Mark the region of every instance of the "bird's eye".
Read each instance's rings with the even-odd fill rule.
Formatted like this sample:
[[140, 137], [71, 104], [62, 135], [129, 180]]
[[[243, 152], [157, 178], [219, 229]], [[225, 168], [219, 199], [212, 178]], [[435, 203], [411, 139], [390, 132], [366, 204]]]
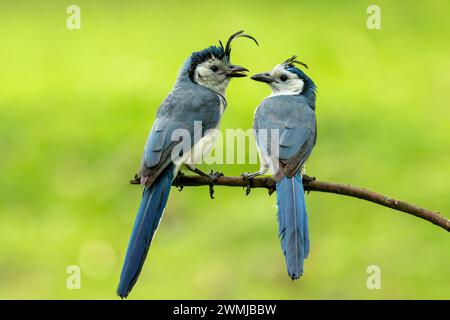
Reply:
[[217, 72], [218, 71], [218, 67], [214, 65], [212, 67], [211, 65], [211, 69], [213, 72]]
[[285, 75], [281, 75], [280, 80], [284, 82], [289, 78]]

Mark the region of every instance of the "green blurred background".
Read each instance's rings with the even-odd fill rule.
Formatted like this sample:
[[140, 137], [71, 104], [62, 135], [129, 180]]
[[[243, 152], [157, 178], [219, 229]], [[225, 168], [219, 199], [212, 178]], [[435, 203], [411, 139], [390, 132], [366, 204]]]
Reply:
[[[266, 71], [295, 53], [310, 66], [308, 73], [318, 85], [318, 143], [307, 166], [308, 173], [326, 181], [343, 182], [366, 187], [450, 215], [450, 125], [449, 3], [445, 1], [375, 1], [381, 7], [382, 29], [370, 31], [366, 26], [368, 1], [263, 1], [189, 2], [165, 1], [74, 1], [81, 9], [81, 30], [66, 29], [68, 1], [17, 1], [0, 4], [0, 298], [113, 299], [129, 236], [140, 199], [140, 188], [127, 183], [139, 167], [141, 152], [158, 106], [174, 83], [179, 68], [190, 53], [222, 40], [242, 28], [259, 39], [260, 48], [245, 39], [234, 43], [232, 62], [244, 65], [254, 72]], [[259, 188], [246, 198], [242, 189], [216, 187], [216, 200], [210, 200], [206, 187], [173, 190], [164, 217], [139, 280], [129, 298], [232, 299], [382, 299], [450, 299], [450, 239], [448, 233], [420, 219], [353, 198], [317, 193], [307, 195], [312, 246], [302, 279], [293, 283], [287, 276], [277, 233], [275, 198]], [[227, 94], [229, 105], [222, 122], [222, 128], [251, 128], [254, 108], [270, 89], [247, 78], [232, 81]], [[66, 284], [68, 265], [79, 265], [82, 271], [81, 290], [68, 290]], [[381, 290], [367, 290], [367, 266], [379, 265], [382, 277]], [[217, 169], [229, 176], [256, 169], [258, 165], [202, 166], [202, 170]]]

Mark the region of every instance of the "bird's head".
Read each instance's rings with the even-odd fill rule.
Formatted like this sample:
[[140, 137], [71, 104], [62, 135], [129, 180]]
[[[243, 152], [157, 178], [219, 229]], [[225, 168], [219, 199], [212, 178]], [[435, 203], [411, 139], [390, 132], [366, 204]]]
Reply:
[[231, 48], [231, 43], [236, 39], [240, 37], [245, 37], [251, 39], [258, 45], [256, 39], [249, 35], [243, 33], [243, 31], [239, 31], [230, 36], [225, 46], [225, 48], [220, 40], [219, 42], [219, 46], [211, 46], [203, 50], [193, 53], [191, 56], [188, 72], [190, 79], [197, 84], [208, 88], [223, 95], [224, 95], [227, 87], [231, 78], [238, 77], [245, 77], [248, 70], [244, 67], [231, 64], [230, 60]]
[[296, 64], [301, 65], [306, 68], [308, 68], [306, 64], [297, 60], [297, 56], [293, 56], [282, 63], [275, 66], [272, 71], [254, 75], [250, 78], [256, 81], [267, 83], [272, 88], [273, 95], [286, 94], [298, 94], [302, 95], [315, 94], [316, 87], [313, 81], [301, 70], [294, 65]]

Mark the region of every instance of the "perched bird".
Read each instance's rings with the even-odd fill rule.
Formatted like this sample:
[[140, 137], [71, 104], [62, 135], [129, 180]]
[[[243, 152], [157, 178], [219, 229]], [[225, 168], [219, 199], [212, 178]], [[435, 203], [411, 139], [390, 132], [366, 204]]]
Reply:
[[[248, 37], [258, 44], [254, 38], [240, 31], [230, 36], [225, 46], [219, 40], [219, 46], [211, 46], [205, 49], [194, 53], [186, 60], [179, 73], [174, 87], [159, 107], [156, 118], [145, 146], [139, 174], [140, 182], [145, 188], [132, 232], [121, 274], [117, 294], [122, 298], [127, 297], [137, 280], [145, 260], [151, 241], [158, 226], [169, 195], [171, 184], [182, 166], [186, 164], [188, 169], [203, 175], [207, 175], [194, 167], [202, 156], [211, 150], [214, 140], [208, 130], [218, 127], [222, 115], [227, 105], [225, 97], [225, 92], [231, 78], [238, 77], [245, 77], [248, 70], [241, 66], [230, 64], [231, 42], [238, 37]], [[199, 147], [201, 152], [192, 152]], [[211, 177], [212, 183], [215, 177]]]
[[288, 273], [292, 280], [298, 279], [303, 273], [303, 263], [309, 252], [309, 244], [308, 222], [302, 180], [302, 170], [305, 162], [311, 153], [316, 141], [317, 134], [315, 113], [316, 87], [312, 79], [295, 65], [299, 64], [307, 68], [305, 64], [297, 60], [296, 55], [275, 66], [272, 71], [251, 76], [253, 80], [266, 83], [271, 87], [272, 93], [260, 103], [255, 112], [253, 127], [261, 162], [260, 170], [254, 173], [245, 173], [241, 176], [249, 180], [258, 175], [265, 174], [268, 170], [272, 171], [276, 183], [279, 232], [283, 252], [285, 256]]

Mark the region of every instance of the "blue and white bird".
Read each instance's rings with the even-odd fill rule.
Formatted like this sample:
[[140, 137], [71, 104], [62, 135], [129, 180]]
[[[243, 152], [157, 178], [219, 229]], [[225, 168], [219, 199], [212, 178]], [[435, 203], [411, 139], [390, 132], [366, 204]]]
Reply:
[[316, 85], [304, 72], [294, 65], [299, 64], [307, 68], [305, 64], [293, 57], [274, 67], [272, 71], [255, 75], [250, 78], [254, 80], [266, 83], [271, 87], [273, 93], [260, 103], [255, 112], [253, 127], [261, 162], [260, 170], [254, 173], [244, 173], [243, 178], [248, 179], [271, 171], [276, 182], [279, 234], [289, 276], [294, 280], [302, 276], [304, 260], [309, 254], [309, 241], [308, 222], [302, 180], [302, 170], [315, 145], [317, 136], [315, 110], [316, 94]]
[[120, 278], [117, 294], [122, 298], [127, 297], [137, 280], [145, 260], [149, 247], [159, 223], [168, 198], [172, 182], [183, 165], [187, 165], [188, 169], [204, 175], [201, 171], [195, 168], [195, 164], [201, 161], [201, 157], [209, 152], [213, 146], [215, 130], [209, 130], [218, 128], [223, 113], [227, 105], [225, 97], [226, 90], [231, 78], [238, 77], [245, 77], [248, 70], [243, 67], [230, 64], [231, 42], [238, 37], [250, 38], [257, 44], [254, 38], [239, 31], [230, 37], [225, 46], [219, 41], [220, 46], [211, 46], [205, 49], [194, 53], [186, 60], [179, 73], [175, 85], [160, 106], [144, 150], [139, 175], [141, 184], [145, 187], [129, 243]]

